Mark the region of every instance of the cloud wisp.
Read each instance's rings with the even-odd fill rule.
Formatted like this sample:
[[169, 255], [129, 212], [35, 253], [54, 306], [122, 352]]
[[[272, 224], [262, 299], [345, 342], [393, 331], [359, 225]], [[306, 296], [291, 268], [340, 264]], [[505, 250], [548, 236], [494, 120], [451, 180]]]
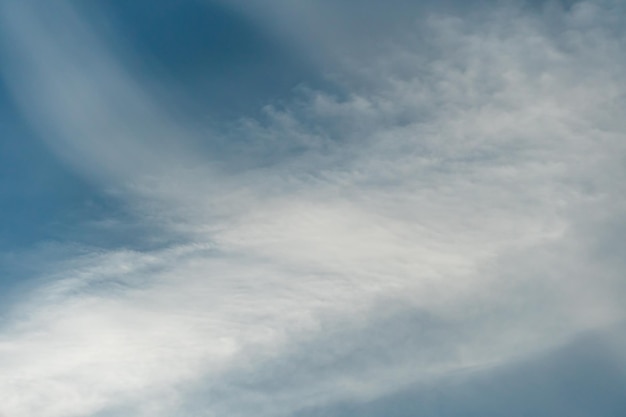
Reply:
[[[311, 20], [299, 39], [318, 50], [319, 68], [327, 68], [334, 88], [298, 87], [289, 101], [268, 104], [257, 118], [243, 118], [221, 130], [169, 114], [148, 88], [105, 41], [98, 37], [71, 2], [59, 2], [52, 9], [24, 0], [3, 5], [4, 54], [11, 59], [4, 74], [20, 107], [55, 151], [86, 176], [121, 195], [156, 231], [177, 238], [165, 247], [147, 250], [89, 248], [50, 264], [37, 287], [5, 315], [0, 332], [0, 415], [53, 417], [135, 415], [280, 416], [341, 401], [368, 401], [416, 382], [425, 383], [458, 372], [504, 365], [553, 347], [585, 330], [624, 321], [624, 264], [620, 255], [625, 203], [624, 176], [624, 31], [612, 1], [580, 2], [566, 10], [506, 6], [459, 15], [449, 12], [424, 14], [400, 33], [373, 35], [374, 46], [350, 53], [354, 38], [341, 39], [331, 54], [315, 36], [321, 23]], [[300, 12], [282, 9], [270, 17], [288, 32]], [[303, 2], [320, 16], [333, 15], [333, 6], [318, 2]]]

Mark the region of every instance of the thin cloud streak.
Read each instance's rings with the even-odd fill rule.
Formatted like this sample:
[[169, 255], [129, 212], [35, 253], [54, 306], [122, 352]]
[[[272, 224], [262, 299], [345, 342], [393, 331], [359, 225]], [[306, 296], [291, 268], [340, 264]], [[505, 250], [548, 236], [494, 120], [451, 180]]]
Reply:
[[[182, 409], [205, 415], [290, 415], [301, 409], [347, 400], [363, 401], [464, 369], [486, 369], [556, 346], [583, 330], [623, 321], [623, 265], [596, 253], [599, 246], [620, 243], [607, 229], [623, 220], [623, 99], [625, 91], [622, 33], [607, 3], [584, 2], [557, 17], [564, 30], [552, 35], [545, 16], [509, 7], [464, 18], [434, 14], [419, 21], [420, 40], [408, 32], [391, 50], [337, 64], [336, 92], [301, 88], [292, 102], [267, 106], [262, 120], [242, 120], [214, 140], [245, 142], [245, 150], [227, 153], [229, 160], [217, 164], [220, 155], [196, 155], [182, 146], [160, 150], [175, 137], [188, 144], [206, 133], [164, 113], [90, 32], [67, 2], [57, 15], [45, 16], [33, 6], [6, 5], [5, 38], [14, 40], [19, 71], [9, 72], [16, 98], [60, 153], [70, 148], [77, 168], [119, 191], [153, 224], [183, 241], [155, 251], [107, 250], [60, 261], [43, 284], [9, 314], [0, 334], [0, 413], [15, 416], [59, 417], [121, 411], [129, 415], [168, 415]], [[371, 346], [370, 333], [384, 327], [381, 345]], [[293, 376], [305, 357], [310, 377]], [[363, 358], [356, 366], [340, 365], [349, 357]], [[68, 28], [60, 38], [44, 27]], [[407, 341], [400, 336], [412, 330], [419, 336]], [[34, 61], [20, 53], [26, 47]]]

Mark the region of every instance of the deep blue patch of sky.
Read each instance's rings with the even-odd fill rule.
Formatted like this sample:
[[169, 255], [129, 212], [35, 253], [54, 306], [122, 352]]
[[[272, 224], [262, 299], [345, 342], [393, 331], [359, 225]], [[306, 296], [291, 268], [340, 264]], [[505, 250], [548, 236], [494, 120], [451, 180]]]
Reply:
[[181, 114], [196, 113], [196, 116], [213, 116], [216, 123], [221, 120], [256, 114], [262, 106], [272, 101], [288, 96], [294, 87], [305, 82], [315, 82], [315, 72], [306, 58], [238, 12], [211, 1], [188, 1], [176, 2], [161, 0], [137, 0], [132, 2], [119, 0], [103, 0], [95, 5], [91, 2], [86, 11], [95, 26], [104, 32], [111, 31], [117, 34], [118, 47], [131, 56], [134, 64], [138, 65], [139, 75], [155, 83], [164, 83], [170, 95], [175, 90], [176, 95], [173, 104]]

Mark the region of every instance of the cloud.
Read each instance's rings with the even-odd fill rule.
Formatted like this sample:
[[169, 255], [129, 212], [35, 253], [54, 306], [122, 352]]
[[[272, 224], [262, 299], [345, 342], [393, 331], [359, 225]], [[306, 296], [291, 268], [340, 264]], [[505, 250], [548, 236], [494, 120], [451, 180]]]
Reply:
[[562, 415], [619, 415], [625, 406], [621, 388], [624, 383], [625, 376], [623, 367], [616, 367], [616, 358], [606, 345], [607, 333], [623, 333], [623, 327], [581, 335], [563, 347], [545, 352], [538, 356], [484, 371], [470, 371], [456, 373], [427, 384], [416, 383], [382, 398], [362, 403], [344, 402], [324, 408], [309, 409], [296, 414], [300, 416], [339, 416], [344, 415], [377, 416], [382, 414], [396, 417], [420, 415], [453, 416], [499, 416], [504, 414], [516, 416], [531, 415], [545, 416]]
[[[339, 37], [335, 51], [325, 55], [326, 42], [315, 41], [334, 87], [295, 89], [293, 100], [267, 104], [259, 118], [245, 118], [221, 130], [170, 115], [114, 53], [67, 2], [52, 10], [11, 2], [4, 6], [5, 53], [13, 63], [5, 74], [21, 107], [53, 148], [66, 155], [75, 168], [127, 199], [148, 226], [171, 238], [167, 247], [147, 250], [89, 248], [50, 264], [39, 285], [6, 315], [0, 335], [0, 412], [11, 416], [170, 415], [178, 411], [193, 415], [292, 415], [301, 409], [352, 400], [365, 401], [466, 369], [486, 370], [556, 346], [584, 330], [623, 321], [623, 263], [619, 259], [621, 237], [611, 231], [623, 224], [624, 92], [623, 32], [612, 2], [581, 2], [568, 10], [544, 12], [509, 6], [467, 14], [429, 13], [393, 36], [376, 38], [383, 47], [349, 53], [355, 38]], [[300, 15], [283, 8], [277, 26]], [[332, 6], [307, 2], [322, 15], [332, 14]], [[198, 136], [221, 146], [194, 149]]]

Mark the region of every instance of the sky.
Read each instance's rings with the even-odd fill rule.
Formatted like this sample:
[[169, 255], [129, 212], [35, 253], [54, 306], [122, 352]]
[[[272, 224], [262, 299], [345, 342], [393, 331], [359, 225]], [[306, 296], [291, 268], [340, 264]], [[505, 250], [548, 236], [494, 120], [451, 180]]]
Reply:
[[620, 0], [516, 0], [463, 2], [459, 0], [120, 0], [76, 1], [0, 0], [0, 417], [524, 417], [617, 417], [626, 415], [626, 11]]

